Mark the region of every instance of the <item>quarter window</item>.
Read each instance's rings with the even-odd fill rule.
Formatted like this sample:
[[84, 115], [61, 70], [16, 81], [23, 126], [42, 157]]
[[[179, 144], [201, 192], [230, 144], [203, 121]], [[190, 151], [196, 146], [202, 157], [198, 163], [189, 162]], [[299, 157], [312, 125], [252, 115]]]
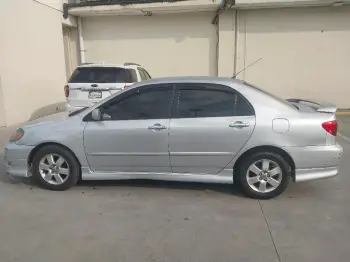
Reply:
[[135, 92], [130, 96], [107, 104], [108, 105], [103, 106], [102, 111], [110, 116], [112, 120], [130, 120], [153, 119], [166, 119], [170, 117], [170, 113], [172, 102], [173, 90], [169, 88], [170, 89], [162, 89], [156, 88], [159, 90], [143, 90]]
[[252, 107], [244, 97], [240, 95], [237, 95], [236, 98], [235, 107], [235, 111], [234, 109], [235, 116], [249, 116], [254, 115], [254, 111]]

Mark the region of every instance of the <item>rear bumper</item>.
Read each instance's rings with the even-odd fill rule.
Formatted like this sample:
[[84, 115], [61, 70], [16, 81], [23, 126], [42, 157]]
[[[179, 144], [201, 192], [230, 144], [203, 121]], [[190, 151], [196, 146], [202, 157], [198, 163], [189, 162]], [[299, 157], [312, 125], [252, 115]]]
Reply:
[[18, 144], [13, 143], [9, 143], [5, 146], [4, 153], [4, 159], [6, 171], [7, 174], [20, 177], [26, 177], [30, 176], [30, 174], [28, 168], [28, 158], [30, 153], [34, 147], [35, 146], [16, 145]]
[[338, 174], [338, 167], [329, 167], [325, 168], [321, 168], [305, 169], [297, 169], [295, 173], [295, 182], [303, 182], [313, 180], [328, 178], [335, 176]]
[[295, 165], [295, 182], [300, 182], [312, 180], [332, 177], [338, 175], [338, 167], [343, 150], [339, 144], [327, 146], [319, 146], [297, 147], [290, 147], [284, 148], [290, 155], [294, 161]]

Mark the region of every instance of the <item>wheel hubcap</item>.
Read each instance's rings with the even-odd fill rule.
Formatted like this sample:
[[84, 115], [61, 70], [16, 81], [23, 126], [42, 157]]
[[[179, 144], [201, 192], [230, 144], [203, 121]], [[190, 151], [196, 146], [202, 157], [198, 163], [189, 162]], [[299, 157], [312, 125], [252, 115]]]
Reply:
[[275, 162], [271, 160], [266, 159], [262, 159], [255, 162], [249, 167], [246, 174], [246, 178], [249, 186], [254, 190], [261, 193], [267, 193], [272, 191], [276, 189], [280, 184], [282, 180], [282, 171], [279, 165]]
[[47, 154], [40, 160], [39, 165], [39, 171], [41, 176], [46, 182], [54, 185], [58, 185], [62, 184], [67, 180], [69, 176], [70, 170], [68, 163], [62, 156], [55, 154]]

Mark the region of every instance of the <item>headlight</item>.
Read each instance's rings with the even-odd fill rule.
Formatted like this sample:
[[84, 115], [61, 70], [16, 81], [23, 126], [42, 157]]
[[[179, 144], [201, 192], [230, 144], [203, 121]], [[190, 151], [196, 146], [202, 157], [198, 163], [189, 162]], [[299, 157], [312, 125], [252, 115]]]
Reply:
[[15, 142], [19, 140], [23, 137], [24, 133], [24, 130], [22, 128], [18, 128], [12, 135], [10, 139], [10, 142]]

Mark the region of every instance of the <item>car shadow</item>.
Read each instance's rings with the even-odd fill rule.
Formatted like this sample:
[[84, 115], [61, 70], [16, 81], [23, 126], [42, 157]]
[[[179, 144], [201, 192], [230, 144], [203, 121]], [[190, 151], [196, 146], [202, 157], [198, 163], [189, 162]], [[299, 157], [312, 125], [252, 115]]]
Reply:
[[[146, 180], [142, 179], [138, 180], [134, 179], [132, 180], [105, 180], [83, 181], [79, 181], [76, 187], [82, 189], [80, 188], [88, 187], [94, 189], [109, 188], [116, 187], [114, 188], [123, 187], [143, 188], [154, 189], [184, 190], [188, 191], [209, 192], [214, 192], [234, 196], [241, 197], [245, 197], [236, 185], [228, 184], [215, 184], [207, 183], [185, 182], [164, 181], [152, 180]], [[6, 174], [2, 166], [0, 169], [0, 182], [7, 184], [23, 184], [27, 185], [31, 187], [39, 187], [35, 184], [34, 184], [30, 178], [21, 178], [10, 176]]]
[[130, 180], [106, 180], [84, 181], [80, 181], [77, 186], [80, 187], [90, 187], [94, 188], [113, 187], [126, 187], [163, 189], [178, 190], [196, 191], [215, 192], [234, 196], [243, 197], [244, 196], [236, 185], [228, 184], [201, 183], [193, 182], [187, 182], [165, 181], [154, 180], [136, 179]]

